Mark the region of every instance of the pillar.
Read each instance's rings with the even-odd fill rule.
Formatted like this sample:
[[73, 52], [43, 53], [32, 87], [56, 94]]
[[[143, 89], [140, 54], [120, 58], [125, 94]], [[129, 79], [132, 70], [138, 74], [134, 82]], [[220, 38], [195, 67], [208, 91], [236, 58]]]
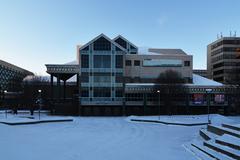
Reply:
[[53, 89], [53, 75], [51, 74], [50, 87], [51, 97], [51, 101], [53, 101], [53, 95], [54, 97], [53, 92], [54, 94]]
[[57, 77], [57, 85], [58, 99], [59, 102], [61, 95], [61, 90], [60, 86], [61, 88], [60, 81], [60, 74], [58, 74]]
[[66, 98], [66, 80], [62, 81], [64, 82], [63, 91], [63, 97], [65, 101]]

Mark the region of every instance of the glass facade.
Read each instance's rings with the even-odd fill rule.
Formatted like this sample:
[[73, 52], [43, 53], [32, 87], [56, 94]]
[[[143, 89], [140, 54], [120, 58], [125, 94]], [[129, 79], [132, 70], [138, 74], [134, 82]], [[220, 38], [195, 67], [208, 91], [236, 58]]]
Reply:
[[96, 40], [93, 44], [93, 46], [94, 50], [99, 51], [106, 51], [109, 50], [107, 51], [111, 50], [111, 42], [104, 38], [105, 37], [100, 37], [100, 38]]
[[84, 68], [89, 68], [89, 56], [87, 55], [81, 55], [81, 67]]
[[10, 64], [0, 60], [0, 90], [15, 91], [21, 91], [22, 89], [22, 80], [28, 75], [33, 75], [32, 73], [25, 70], [18, 68], [19, 69], [14, 69], [17, 67]]
[[109, 87], [95, 87], [93, 90], [94, 94], [94, 97], [111, 97], [111, 88]]
[[169, 67], [181, 67], [182, 65], [182, 60], [174, 59], [147, 59], [143, 61], [143, 66], [147, 66], [151, 67], [155, 66], [164, 67], [164, 66]]
[[109, 55], [94, 55], [94, 68], [111, 68], [111, 56]]
[[123, 55], [116, 55], [116, 64], [115, 62], [116, 66], [114, 67], [119, 68], [123, 68]]

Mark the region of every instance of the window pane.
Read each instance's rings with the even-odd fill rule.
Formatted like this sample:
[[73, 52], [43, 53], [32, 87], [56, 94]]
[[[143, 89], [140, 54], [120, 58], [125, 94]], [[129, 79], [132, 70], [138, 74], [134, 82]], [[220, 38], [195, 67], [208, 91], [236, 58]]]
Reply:
[[94, 55], [94, 68], [111, 68], [111, 56], [109, 55]]
[[99, 51], [106, 50], [111, 50], [111, 42], [110, 42], [106, 39], [103, 37], [101, 37], [95, 41], [93, 45], [94, 45], [94, 50], [101, 50]]
[[116, 66], [114, 67], [119, 68], [123, 68], [123, 56], [121, 55], [116, 55]]
[[135, 60], [134, 62], [134, 66], [140, 66], [140, 61], [139, 60]]
[[87, 55], [81, 55], [81, 67], [84, 68], [89, 68], [89, 56]]
[[119, 38], [116, 40], [114, 41], [119, 44], [121, 46], [126, 49], [127, 47], [127, 42], [120, 38]]
[[84, 71], [81, 75], [81, 82], [89, 82], [89, 74], [85, 72]]
[[126, 66], [131, 66], [132, 64], [131, 65], [131, 60], [126, 60], [125, 64], [126, 62]]
[[98, 87], [94, 88], [94, 97], [111, 97], [111, 88], [107, 87]]
[[103, 82], [101, 83], [106, 83], [111, 82], [111, 74], [109, 73], [95, 73], [94, 76], [94, 82], [98, 83]]
[[121, 73], [116, 73], [116, 83], [123, 83], [123, 74]]

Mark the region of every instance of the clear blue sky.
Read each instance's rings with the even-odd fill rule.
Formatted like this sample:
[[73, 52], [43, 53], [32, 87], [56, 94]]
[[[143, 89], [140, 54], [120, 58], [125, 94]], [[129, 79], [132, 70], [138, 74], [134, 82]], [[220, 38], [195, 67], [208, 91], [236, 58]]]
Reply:
[[236, 31], [240, 37], [240, 0], [145, 0], [59, 0], [0, 0], [0, 59], [4, 60], [39, 74], [46, 74], [44, 64], [49, 63], [65, 63], [76, 59], [76, 45], [85, 43], [101, 33], [105, 34], [111, 38], [119, 34], [124, 36], [138, 46], [166, 48], [180, 48], [189, 54], [194, 55], [194, 68], [206, 68], [206, 48], [207, 44], [215, 40], [218, 33], [222, 32], [224, 36], [229, 36], [229, 31]]

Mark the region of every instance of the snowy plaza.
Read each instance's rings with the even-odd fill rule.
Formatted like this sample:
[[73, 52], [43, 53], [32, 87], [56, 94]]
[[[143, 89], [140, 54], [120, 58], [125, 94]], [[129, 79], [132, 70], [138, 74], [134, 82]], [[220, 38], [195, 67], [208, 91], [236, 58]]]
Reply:
[[[185, 145], [195, 139], [196, 140], [200, 139], [199, 132], [200, 128], [206, 128], [206, 125], [194, 126], [179, 126], [151, 123], [131, 122], [130, 120], [133, 116], [129, 117], [73, 117], [73, 122], [64, 122], [22, 125], [17, 125], [13, 126], [0, 123], [0, 131], [1, 135], [0, 140], [0, 153], [1, 159], [8, 160], [24, 159], [25, 160], [43, 160], [47, 159], [64, 160], [75, 160], [79, 159], [84, 160], [94, 160], [98, 159], [111, 160], [123, 159], [140, 160], [144, 160], [148, 159], [155, 160], [162, 159], [173, 160], [182, 159], [186, 160], [197, 159], [196, 155], [195, 155], [186, 149]], [[162, 119], [167, 120], [185, 121], [193, 119], [195, 120], [192, 122], [201, 122], [206, 121], [206, 115], [201, 116], [161, 116]], [[211, 115], [212, 123], [219, 123], [228, 122], [236, 123], [236, 119], [231, 119], [218, 115]], [[16, 116], [9, 114], [8, 117], [9, 121], [19, 121], [19, 119], [27, 119], [20, 113], [21, 114]], [[0, 115], [0, 121], [7, 121], [3, 112]], [[52, 118], [52, 116], [42, 115], [42, 119]], [[149, 117], [147, 119], [158, 119], [158, 117]], [[35, 119], [39, 118], [35, 113]]]

